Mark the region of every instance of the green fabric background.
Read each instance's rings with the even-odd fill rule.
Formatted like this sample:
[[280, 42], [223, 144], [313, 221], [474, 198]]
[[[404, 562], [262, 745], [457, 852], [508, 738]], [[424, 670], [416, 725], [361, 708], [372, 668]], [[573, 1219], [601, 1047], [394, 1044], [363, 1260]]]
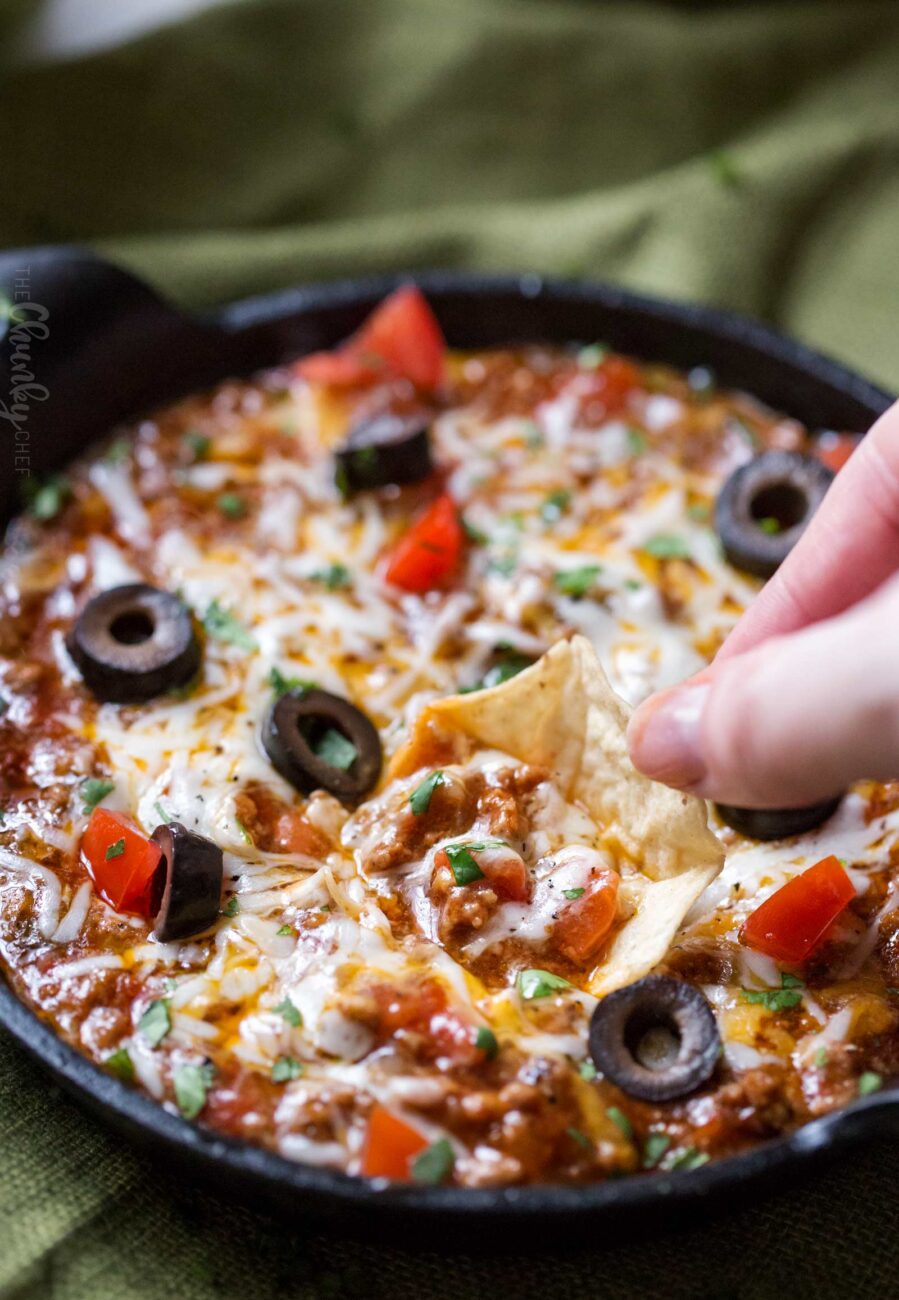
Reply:
[[[893, 2], [723, 4], [714, 10], [592, 0], [241, 0], [115, 49], [40, 66], [24, 66], [4, 40], [0, 84], [0, 244], [85, 241], [136, 268], [183, 302], [202, 306], [303, 280], [403, 267], [458, 266], [580, 274], [734, 307], [769, 319], [899, 389], [899, 5]], [[73, 1106], [0, 1036], [0, 1296], [73, 1300], [239, 1297], [514, 1297], [577, 1296], [766, 1297], [891, 1296], [897, 1293], [899, 1152], [886, 1142], [806, 1181], [804, 1187], [677, 1233], [656, 1222], [635, 1242], [574, 1246], [557, 1230], [536, 1260], [468, 1260], [455, 1233], [439, 1256], [343, 1242], [298, 1215], [292, 1223], [234, 1208], [132, 1151]], [[7, 30], [24, 6], [4, 1]]]

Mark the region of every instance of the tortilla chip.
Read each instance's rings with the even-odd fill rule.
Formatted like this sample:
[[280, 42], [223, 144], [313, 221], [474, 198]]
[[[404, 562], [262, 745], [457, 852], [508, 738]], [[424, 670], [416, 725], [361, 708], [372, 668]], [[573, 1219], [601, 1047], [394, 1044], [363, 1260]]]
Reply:
[[688, 909], [723, 867], [724, 851], [708, 826], [705, 802], [654, 782], [637, 772], [629, 760], [626, 737], [629, 708], [614, 692], [588, 639], [577, 636], [558, 643], [531, 667], [499, 686], [440, 700], [424, 710], [407, 745], [395, 756], [390, 775], [405, 775], [426, 764], [455, 731], [487, 747], [499, 749], [523, 761], [547, 768], [564, 795], [581, 803], [602, 828], [604, 844], [619, 858], [628, 897], [636, 903], [635, 911], [624, 924], [589, 981], [589, 991], [600, 996], [649, 972], [664, 956]]

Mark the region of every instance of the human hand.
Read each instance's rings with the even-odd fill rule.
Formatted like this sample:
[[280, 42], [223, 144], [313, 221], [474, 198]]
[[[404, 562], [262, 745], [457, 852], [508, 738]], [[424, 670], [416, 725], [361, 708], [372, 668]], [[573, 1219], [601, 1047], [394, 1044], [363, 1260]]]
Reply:
[[802, 538], [731, 633], [711, 665], [688, 681], [649, 698], [633, 713], [628, 733], [632, 762], [646, 776], [725, 804], [760, 808], [799, 807], [837, 794], [857, 778], [899, 778], [899, 406], [897, 402], [880, 418], [838, 476]]

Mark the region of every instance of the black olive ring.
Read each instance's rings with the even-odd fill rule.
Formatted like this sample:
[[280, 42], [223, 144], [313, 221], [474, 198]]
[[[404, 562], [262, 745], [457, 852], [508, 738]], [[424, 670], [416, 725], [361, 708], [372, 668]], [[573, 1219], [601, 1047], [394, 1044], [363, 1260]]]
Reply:
[[722, 1048], [715, 1018], [706, 998], [689, 983], [667, 976], [652, 974], [604, 997], [594, 1010], [589, 1029], [589, 1050], [597, 1069], [627, 1094], [645, 1101], [662, 1102], [689, 1094], [711, 1077]]
[[[381, 772], [382, 750], [378, 732], [366, 716], [346, 700], [323, 690], [288, 691], [273, 703], [263, 724], [262, 741], [265, 751], [276, 770], [301, 793], [309, 794], [316, 789], [325, 789], [346, 802], [356, 802], [374, 787]], [[355, 755], [346, 768], [331, 763], [316, 751], [328, 731], [336, 731], [355, 748]]]
[[795, 545], [823, 498], [834, 477], [833, 473], [815, 457], [787, 451], [766, 451], [732, 473], [721, 488], [715, 507], [715, 526], [728, 560], [739, 569], [766, 578], [773, 574]]
[[119, 703], [139, 703], [185, 684], [197, 673], [200, 665], [200, 651], [189, 610], [176, 596], [146, 584], [128, 584], [102, 592], [87, 603], [68, 635], [67, 648], [87, 687], [101, 701]]
[[803, 834], [816, 828], [829, 819], [836, 811], [842, 799], [842, 794], [831, 799], [801, 808], [769, 809], [753, 809], [715, 803], [716, 812], [724, 823], [745, 837], [761, 841], [770, 841]]
[[220, 909], [223, 878], [223, 854], [221, 848], [207, 838], [189, 830], [179, 822], [173, 821], [157, 827], [151, 837], [162, 849], [162, 860], [158, 879], [160, 896], [153, 935], [162, 942], [185, 939], [203, 932], [216, 922]]
[[351, 430], [346, 443], [336, 454], [338, 483], [345, 493], [419, 482], [430, 474], [433, 468], [429, 440], [429, 417], [419, 414], [402, 415], [384, 412], [360, 423]]

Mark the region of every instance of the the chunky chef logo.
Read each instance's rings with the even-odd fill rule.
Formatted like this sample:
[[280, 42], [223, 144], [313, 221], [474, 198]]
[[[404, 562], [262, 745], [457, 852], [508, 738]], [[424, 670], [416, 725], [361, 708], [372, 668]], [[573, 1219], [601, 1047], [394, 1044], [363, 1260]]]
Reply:
[[26, 476], [30, 470], [30, 457], [28, 419], [32, 403], [46, 401], [50, 393], [46, 386], [38, 381], [33, 362], [33, 346], [49, 336], [49, 312], [46, 307], [30, 300], [30, 268], [16, 270], [13, 280], [11, 297], [0, 297], [0, 335], [7, 353], [8, 392], [0, 398], [0, 421], [12, 428], [15, 440], [14, 473]]

